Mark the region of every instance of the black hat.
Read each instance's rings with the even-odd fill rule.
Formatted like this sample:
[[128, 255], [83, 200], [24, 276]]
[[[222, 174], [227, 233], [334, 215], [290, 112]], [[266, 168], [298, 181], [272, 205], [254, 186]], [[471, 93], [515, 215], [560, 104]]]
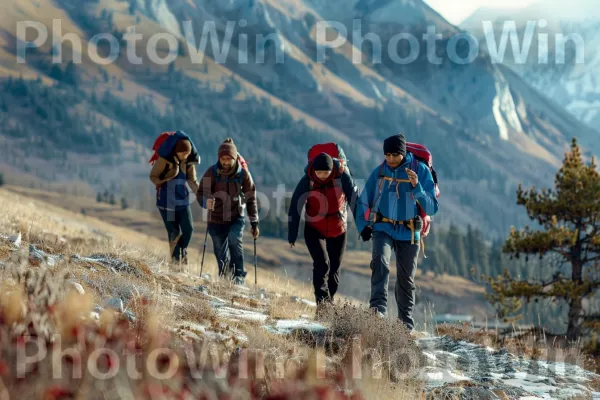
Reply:
[[406, 156], [406, 140], [403, 134], [398, 134], [387, 138], [384, 141], [383, 148], [384, 154], [391, 153], [399, 153], [404, 156]]
[[314, 159], [313, 164], [313, 169], [316, 171], [332, 171], [333, 169], [333, 160], [328, 154], [324, 153], [321, 153]]

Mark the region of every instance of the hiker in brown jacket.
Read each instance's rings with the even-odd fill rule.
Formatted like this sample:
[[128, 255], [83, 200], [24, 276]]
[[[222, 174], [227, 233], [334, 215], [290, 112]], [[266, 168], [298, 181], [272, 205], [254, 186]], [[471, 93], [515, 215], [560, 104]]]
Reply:
[[150, 161], [153, 165], [149, 177], [156, 188], [156, 205], [159, 210], [168, 234], [171, 260], [172, 264], [188, 264], [187, 248], [191, 240], [193, 232], [193, 220], [191, 210], [190, 192], [185, 184], [194, 192], [198, 190], [198, 184], [195, 166], [201, 161], [194, 145], [188, 136], [184, 132], [178, 131], [167, 135], [161, 135], [164, 142], [158, 147]]
[[232, 139], [228, 138], [220, 146], [218, 152], [218, 162], [212, 166], [208, 168], [201, 179], [197, 195], [198, 204], [209, 210], [208, 232], [212, 239], [215, 256], [217, 258], [220, 277], [230, 272], [235, 284], [243, 284], [246, 273], [244, 266], [243, 241], [243, 232], [245, 225], [245, 216], [248, 215], [251, 225], [251, 232], [254, 239], [259, 237], [257, 200], [256, 196], [256, 188], [245, 161], [238, 153], [237, 149]]

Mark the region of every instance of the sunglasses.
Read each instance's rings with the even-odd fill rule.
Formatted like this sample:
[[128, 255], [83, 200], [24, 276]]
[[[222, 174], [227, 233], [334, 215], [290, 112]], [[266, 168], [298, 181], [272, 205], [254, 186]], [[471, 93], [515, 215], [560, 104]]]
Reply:
[[385, 153], [383, 154], [387, 157], [396, 157], [400, 156], [400, 153]]

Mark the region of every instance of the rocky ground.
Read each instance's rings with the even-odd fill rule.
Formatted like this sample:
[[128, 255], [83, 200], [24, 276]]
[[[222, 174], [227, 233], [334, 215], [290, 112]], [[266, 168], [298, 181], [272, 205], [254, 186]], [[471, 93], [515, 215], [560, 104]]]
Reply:
[[[313, 380], [357, 396], [360, 392], [367, 398], [385, 397], [371, 394], [370, 387], [385, 386], [394, 392], [409, 386], [414, 394], [428, 398], [479, 399], [600, 399], [600, 376], [584, 370], [579, 362], [558, 351], [547, 352], [536, 359], [512, 354], [506, 349], [496, 349], [425, 332], [408, 335], [398, 323], [371, 315], [365, 310], [348, 305], [339, 305], [331, 309], [318, 321], [314, 320], [315, 303], [278, 287], [235, 286], [206, 274], [199, 277], [182, 271], [176, 272], [162, 265], [113, 253], [67, 254], [52, 253], [43, 243], [25, 243], [20, 235], [0, 235], [1, 262], [3, 271], [2, 312], [4, 333], [17, 339], [34, 328], [36, 335], [48, 337], [73, 316], [61, 315], [62, 320], [41, 329], [40, 320], [53, 320], [43, 311], [37, 321], [33, 317], [38, 310], [31, 303], [39, 304], [46, 285], [59, 293], [50, 301], [52, 289], [48, 289], [43, 303], [52, 309], [72, 300], [83, 305], [70, 312], [98, 329], [107, 326], [107, 315], [114, 315], [113, 321], [121, 321], [124, 331], [131, 332], [141, 328], [153, 331], [155, 339], [164, 334], [173, 347], [214, 345], [221, 358], [219, 365], [228, 364], [227, 372], [216, 381], [225, 384], [231, 381], [231, 362], [245, 350], [261, 356], [266, 382], [273, 383], [290, 376], [291, 362], [295, 373], [316, 359]], [[19, 386], [5, 379], [5, 388], [10, 392]], [[272, 390], [263, 388], [262, 397]]]

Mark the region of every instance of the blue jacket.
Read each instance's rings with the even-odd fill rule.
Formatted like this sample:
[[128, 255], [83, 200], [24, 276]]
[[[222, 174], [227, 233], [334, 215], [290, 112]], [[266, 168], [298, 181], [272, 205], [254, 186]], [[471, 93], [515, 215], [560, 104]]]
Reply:
[[[369, 216], [369, 209], [373, 208], [372, 213], [379, 211], [382, 216], [395, 221], [406, 221], [418, 215], [417, 200], [424, 209], [428, 216], [432, 216], [436, 214], [439, 208], [439, 204], [435, 194], [435, 186], [431, 172], [423, 162], [417, 162], [417, 174], [419, 182], [415, 188], [408, 182], [394, 182], [387, 180], [382, 180], [382, 194], [378, 196], [380, 183], [379, 178], [380, 169], [383, 176], [399, 179], [408, 180], [408, 175], [404, 168], [410, 168], [413, 160], [412, 154], [408, 153], [403, 163], [394, 170], [386, 162], [374, 169], [361, 193], [357, 207], [356, 218], [357, 229], [360, 233], [368, 225], [372, 226], [373, 231], [384, 232], [396, 240], [403, 241], [410, 241], [412, 233], [410, 229], [402, 225], [394, 225], [390, 223], [366, 221]], [[415, 241], [420, 241], [420, 232], [415, 231]]]

